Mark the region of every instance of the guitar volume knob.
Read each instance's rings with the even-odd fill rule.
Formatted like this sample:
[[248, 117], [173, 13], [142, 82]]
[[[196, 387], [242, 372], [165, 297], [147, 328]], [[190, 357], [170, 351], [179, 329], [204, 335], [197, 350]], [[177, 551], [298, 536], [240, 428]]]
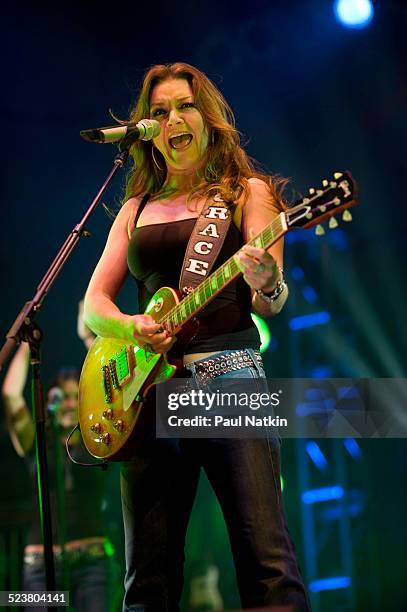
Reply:
[[113, 418], [113, 410], [111, 408], [107, 408], [109, 409], [104, 410], [102, 414], [103, 417], [109, 420]]
[[97, 422], [91, 426], [91, 430], [95, 432], [96, 433], [101, 433], [102, 429], [101, 423]]
[[114, 423], [114, 427], [117, 431], [121, 431], [120, 432], [124, 430], [124, 421], [120, 419]]
[[107, 445], [109, 445], [111, 442], [111, 437], [109, 433], [107, 432], [103, 434], [102, 438], [102, 442]]

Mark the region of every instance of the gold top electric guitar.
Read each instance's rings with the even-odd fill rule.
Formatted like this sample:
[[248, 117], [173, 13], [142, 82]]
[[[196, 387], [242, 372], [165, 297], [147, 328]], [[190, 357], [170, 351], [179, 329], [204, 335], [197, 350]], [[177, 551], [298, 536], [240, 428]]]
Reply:
[[[135, 344], [124, 344], [118, 339], [97, 337], [90, 348], [82, 369], [79, 388], [79, 420], [83, 440], [90, 454], [104, 460], [122, 460], [127, 458], [131, 452], [147, 395], [155, 385], [172, 377], [182, 361], [172, 360], [166, 355], [151, 353]], [[351, 215], [347, 208], [356, 204], [356, 185], [350, 173], [339, 172], [334, 174], [331, 180], [324, 180], [320, 188], [309, 190], [309, 195], [279, 215], [255, 237], [248, 244], [267, 249], [289, 231], [298, 228], [309, 228], [344, 210], [343, 220], [351, 220]], [[159, 288], [150, 301], [145, 312], [150, 315], [173, 335], [184, 336], [183, 345], [187, 344], [185, 337], [191, 338], [188, 327], [200, 311], [219, 293], [240, 274], [235, 258], [237, 252], [183, 299], [177, 290], [167, 287]], [[317, 233], [321, 233], [322, 227], [318, 226]]]

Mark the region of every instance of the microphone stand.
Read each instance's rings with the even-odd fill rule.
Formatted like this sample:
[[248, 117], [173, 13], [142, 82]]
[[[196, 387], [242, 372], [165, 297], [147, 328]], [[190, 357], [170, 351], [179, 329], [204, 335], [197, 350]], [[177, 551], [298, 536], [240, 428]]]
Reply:
[[65, 491], [66, 475], [62, 457], [62, 442], [61, 444], [62, 429], [57, 418], [57, 412], [60, 412], [61, 401], [54, 403], [53, 407], [49, 410], [50, 419], [53, 436], [53, 453], [55, 464], [57, 512], [56, 514], [58, 523], [58, 542], [61, 548], [61, 554], [62, 578], [61, 582], [62, 590], [68, 590], [69, 582], [68, 570], [65, 545], [66, 545], [66, 523], [65, 500], [66, 502]]
[[[27, 341], [30, 347], [32, 374], [32, 404], [36, 427], [36, 453], [38, 477], [38, 492], [40, 508], [42, 534], [43, 538], [46, 587], [48, 591], [55, 591], [55, 571], [53, 551], [52, 530], [48, 477], [45, 426], [45, 413], [42, 382], [40, 377], [42, 332], [35, 320], [36, 314], [41, 308], [46, 295], [82, 236], [89, 237], [91, 233], [85, 229], [85, 225], [96, 208], [117, 171], [122, 168], [127, 160], [133, 139], [128, 138], [121, 141], [118, 153], [115, 158], [113, 167], [80, 222], [75, 226], [66, 239], [38, 286], [33, 298], [25, 303], [6, 336], [6, 340], [0, 352], [0, 370], [8, 357], [21, 341]], [[56, 606], [48, 606], [48, 610], [54, 610]]]

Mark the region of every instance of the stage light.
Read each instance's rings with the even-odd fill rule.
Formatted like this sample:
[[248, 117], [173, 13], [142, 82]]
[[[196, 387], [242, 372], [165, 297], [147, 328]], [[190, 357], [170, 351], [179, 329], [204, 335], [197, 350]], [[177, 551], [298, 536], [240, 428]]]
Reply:
[[291, 270], [291, 274], [292, 278], [296, 281], [299, 281], [304, 279], [304, 270], [299, 266], [294, 266]]
[[302, 288], [302, 293], [305, 300], [312, 304], [314, 304], [318, 301], [318, 297], [315, 291], [312, 286], [308, 285], [304, 285]]
[[[341, 376], [357, 376], [369, 378], [374, 378], [376, 375], [375, 371], [368, 365], [352, 347], [342, 334], [333, 328], [333, 326], [329, 326], [324, 333], [319, 336], [319, 341], [322, 346], [326, 348], [328, 355], [332, 357], [333, 363], [337, 361], [340, 355], [341, 367], [345, 374]], [[333, 375], [331, 373], [327, 378]]]
[[319, 365], [314, 367], [310, 372], [310, 377], [318, 379], [329, 378], [333, 377], [333, 370], [332, 366], [325, 364], [321, 365]]
[[326, 416], [331, 413], [336, 409], [337, 403], [334, 398], [328, 398], [321, 401], [317, 401], [305, 402], [299, 403], [296, 407], [296, 415], [300, 417], [306, 417], [311, 415], [315, 415], [322, 414]]
[[[343, 280], [349, 272], [346, 263], [339, 259], [336, 263], [336, 274], [331, 275], [332, 288], [336, 290], [338, 300], [343, 300], [354, 320], [358, 322], [358, 332], [364, 335], [366, 342], [370, 344], [375, 358], [380, 360], [384, 376], [403, 378], [404, 374], [404, 368], [395, 351], [394, 345], [387, 335], [383, 320], [379, 317], [371, 300], [364, 291], [362, 285], [353, 279], [344, 293]], [[349, 343], [345, 344], [338, 333], [332, 344], [333, 354], [349, 354], [351, 350]], [[384, 289], [384, 295], [393, 295], [393, 285], [402, 285], [401, 274], [393, 276], [393, 284], [385, 277], [386, 285]], [[364, 368], [359, 368], [358, 375], [373, 378], [377, 376], [376, 372], [366, 363]], [[404, 314], [400, 311], [396, 313], [400, 323], [400, 338], [404, 332], [402, 323]], [[321, 340], [326, 342], [329, 329], [326, 334], [321, 335]], [[391, 299], [389, 306], [393, 306]], [[376, 350], [379, 345], [380, 351]], [[347, 359], [349, 365], [351, 360]], [[364, 369], [368, 368], [370, 372]], [[391, 265], [390, 261], [386, 262]]]
[[317, 443], [313, 441], [311, 441], [306, 444], [306, 451], [316, 467], [321, 471], [325, 471], [327, 469], [328, 465], [327, 461], [322, 451]]
[[109, 557], [110, 557], [114, 556], [115, 552], [115, 550], [112, 544], [112, 543], [107, 540], [104, 544], [104, 548], [105, 554]]
[[270, 345], [271, 339], [271, 334], [268, 326], [266, 322], [259, 316], [252, 312], [251, 317], [257, 328], [259, 332], [261, 344], [260, 349], [261, 353], [265, 352]]
[[307, 505], [326, 501], [330, 501], [339, 499], [343, 497], [344, 493], [343, 487], [336, 485], [337, 486], [318, 488], [320, 489], [313, 489], [305, 491], [302, 495], [302, 501]]
[[314, 593], [322, 591], [339, 589], [346, 588], [350, 586], [351, 582], [350, 578], [346, 576], [337, 576], [313, 581], [309, 585], [309, 590]]
[[372, 20], [374, 12], [373, 5], [371, 0], [336, 0], [333, 7], [335, 15], [338, 21], [343, 25], [350, 28], [362, 28], [367, 26]]
[[361, 450], [358, 444], [355, 439], [351, 438], [347, 438], [349, 439], [345, 439], [343, 443], [346, 449], [353, 459], [358, 460], [360, 460], [362, 456]]
[[327, 324], [331, 319], [330, 314], [325, 311], [319, 311], [311, 314], [295, 317], [290, 320], [289, 325], [291, 330], [296, 331], [306, 328], [313, 327], [313, 326]]
[[365, 509], [365, 505], [361, 502], [356, 502], [346, 506], [345, 508], [341, 507], [334, 507], [328, 508], [321, 513], [321, 518], [325, 521], [335, 521], [345, 516], [348, 517], [356, 517], [360, 515]]

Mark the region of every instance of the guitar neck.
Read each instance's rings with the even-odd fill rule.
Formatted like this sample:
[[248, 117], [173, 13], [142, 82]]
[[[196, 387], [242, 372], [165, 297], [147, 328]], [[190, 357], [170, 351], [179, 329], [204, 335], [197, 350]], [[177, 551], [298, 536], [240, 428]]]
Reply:
[[[172, 333], [177, 333], [185, 323], [195, 316], [217, 295], [227, 286], [235, 280], [241, 273], [236, 262], [236, 256], [241, 252], [239, 250], [208, 277], [199, 284], [199, 286], [189, 293], [181, 302], [165, 315], [160, 322]], [[267, 249], [276, 242], [288, 231], [285, 214], [282, 212], [277, 218], [256, 236], [249, 241], [248, 244], [259, 248]]]

